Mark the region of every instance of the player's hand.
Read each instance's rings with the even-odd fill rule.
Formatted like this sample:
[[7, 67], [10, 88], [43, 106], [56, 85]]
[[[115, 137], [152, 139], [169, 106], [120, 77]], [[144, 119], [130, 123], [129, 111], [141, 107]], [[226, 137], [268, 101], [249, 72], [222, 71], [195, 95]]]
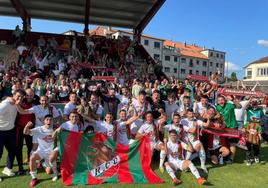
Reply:
[[187, 148], [187, 151], [192, 152], [194, 151], [192, 146], [189, 145]]
[[58, 133], [63, 129], [60, 127], [58, 127], [56, 130], [57, 134]]
[[141, 117], [143, 113], [139, 111], [137, 114], [137, 117]]
[[26, 125], [26, 127], [30, 127], [29, 128], [33, 126], [33, 124], [30, 120]]
[[167, 139], [165, 137], [163, 140], [165, 144], [167, 143]]

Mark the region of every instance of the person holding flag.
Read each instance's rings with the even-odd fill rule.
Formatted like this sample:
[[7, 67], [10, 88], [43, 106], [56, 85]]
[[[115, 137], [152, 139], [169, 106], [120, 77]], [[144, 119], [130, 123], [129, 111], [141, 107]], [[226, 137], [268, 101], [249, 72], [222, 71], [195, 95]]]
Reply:
[[165, 122], [166, 122], [166, 118], [162, 117], [158, 120], [156, 122], [153, 118], [153, 116], [152, 112], [146, 112], [144, 115], [144, 122], [139, 129], [137, 133], [135, 138], [138, 139], [139, 139], [148, 134], [150, 134], [150, 142], [151, 154], [153, 154], [154, 149], [160, 151], [160, 159], [159, 168], [162, 173], [164, 170], [163, 166], [166, 155], [164, 150], [164, 146], [163, 142], [160, 141], [159, 136], [159, 132], [162, 128]]
[[[225, 97], [226, 96], [220, 95], [217, 98], [217, 104], [216, 109], [219, 113], [224, 118], [224, 122], [227, 128], [238, 129], [238, 126], [236, 121], [235, 112], [235, 108], [241, 108], [241, 104], [236, 99], [232, 101], [227, 101]], [[233, 163], [234, 158], [236, 150], [236, 145], [238, 141], [238, 139], [236, 138], [230, 138], [228, 139], [228, 143], [230, 146], [230, 156], [228, 161], [226, 162], [230, 163]]]

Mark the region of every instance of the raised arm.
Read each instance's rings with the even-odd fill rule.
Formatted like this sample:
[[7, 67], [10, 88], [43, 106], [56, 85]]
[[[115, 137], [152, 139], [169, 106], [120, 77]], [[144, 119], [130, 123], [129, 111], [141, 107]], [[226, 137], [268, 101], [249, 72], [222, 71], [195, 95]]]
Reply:
[[30, 109], [24, 109], [18, 104], [16, 105], [17, 111], [21, 114], [31, 114], [29, 110]]
[[96, 124], [96, 120], [95, 120], [91, 117], [85, 115], [81, 113], [79, 114], [84, 118], [90, 123]]
[[30, 129], [33, 125], [34, 124], [30, 121], [29, 121], [24, 128], [23, 133], [26, 135], [30, 135], [31, 134], [31, 130]]
[[62, 129], [63, 128], [59, 127], [52, 133], [52, 137], [54, 141], [55, 140], [57, 136], [57, 135]]
[[203, 122], [202, 125], [202, 127], [206, 127], [204, 128], [209, 127], [210, 123], [210, 117], [209, 119], [208, 117], [207, 122]]
[[242, 106], [238, 100], [236, 99], [235, 98], [233, 102], [235, 106], [235, 108], [240, 109], [242, 108]]
[[139, 113], [133, 116], [125, 122], [123, 123], [127, 126], [130, 125], [140, 118], [142, 114], [142, 113], [139, 112]]

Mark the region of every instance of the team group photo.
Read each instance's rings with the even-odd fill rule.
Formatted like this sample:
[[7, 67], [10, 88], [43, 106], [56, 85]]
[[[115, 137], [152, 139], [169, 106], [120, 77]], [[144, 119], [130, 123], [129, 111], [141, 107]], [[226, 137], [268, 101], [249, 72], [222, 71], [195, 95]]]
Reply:
[[[217, 2], [210, 0], [200, 1], [174, 0], [57, 0], [53, 1], [15, 0], [1, 0], [0, 6], [0, 187], [105, 187], [231, 187], [264, 187], [268, 185], [268, 102], [268, 40], [266, 22], [268, 3], [263, 0], [252, 2], [236, 1]], [[249, 17], [247, 12], [254, 10], [258, 11]]]

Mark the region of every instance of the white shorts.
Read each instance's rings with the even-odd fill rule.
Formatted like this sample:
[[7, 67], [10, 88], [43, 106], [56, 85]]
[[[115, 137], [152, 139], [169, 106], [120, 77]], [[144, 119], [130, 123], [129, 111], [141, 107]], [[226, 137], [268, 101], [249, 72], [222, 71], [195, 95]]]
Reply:
[[200, 140], [197, 140], [193, 142], [190, 142], [193, 148], [194, 148], [199, 144], [201, 144]]
[[160, 142], [162, 141], [158, 141], [156, 142], [150, 142], [151, 150], [152, 151], [155, 149], [157, 149], [158, 151], [157, 146], [164, 143]]
[[32, 153], [34, 154], [38, 154], [38, 155], [41, 159], [42, 160], [43, 158], [45, 165], [45, 166], [49, 167], [50, 166], [49, 163], [49, 155], [50, 155], [52, 151], [50, 152], [46, 152], [42, 150], [38, 149], [34, 152]]
[[182, 167], [185, 160], [181, 160], [177, 159], [178, 160], [169, 160], [168, 162], [174, 166], [175, 167], [175, 171], [180, 170], [182, 171]]

